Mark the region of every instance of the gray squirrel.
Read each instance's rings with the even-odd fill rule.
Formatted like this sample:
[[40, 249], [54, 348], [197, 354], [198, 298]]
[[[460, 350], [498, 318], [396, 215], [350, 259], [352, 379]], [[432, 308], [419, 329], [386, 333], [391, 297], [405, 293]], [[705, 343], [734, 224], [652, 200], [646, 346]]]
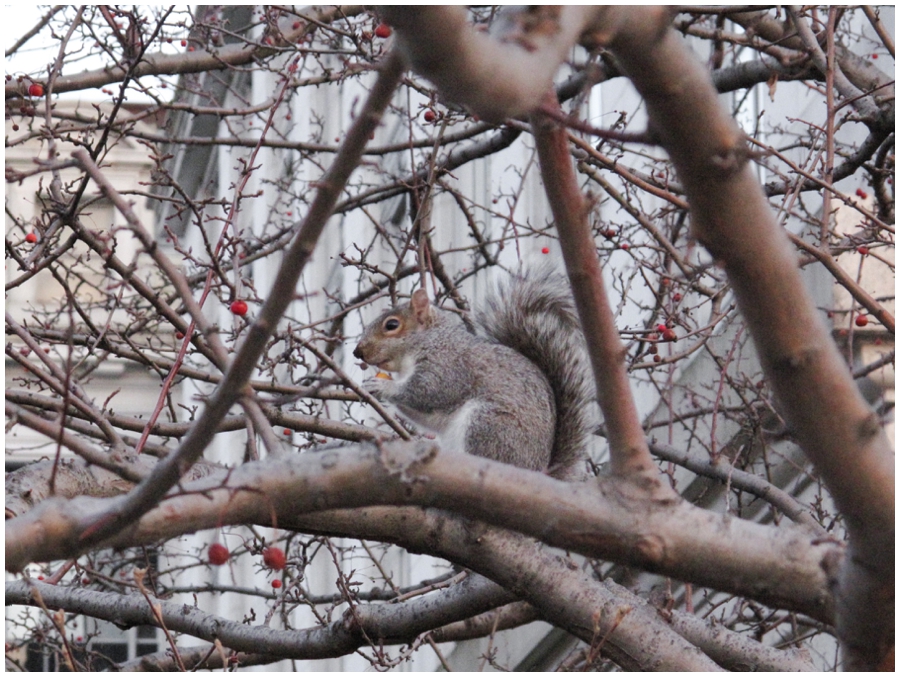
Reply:
[[517, 278], [489, 299], [476, 318], [481, 333], [473, 334], [456, 314], [434, 307], [424, 289], [415, 290], [409, 302], [386, 311], [366, 328], [353, 355], [381, 371], [362, 385], [377, 398], [391, 403], [413, 422], [438, 435], [442, 446], [529, 469], [543, 471], [558, 479], [571, 480], [583, 475], [584, 448], [589, 430], [587, 407], [592, 398], [589, 384], [580, 325], [564, 276], [534, 270], [530, 275]]

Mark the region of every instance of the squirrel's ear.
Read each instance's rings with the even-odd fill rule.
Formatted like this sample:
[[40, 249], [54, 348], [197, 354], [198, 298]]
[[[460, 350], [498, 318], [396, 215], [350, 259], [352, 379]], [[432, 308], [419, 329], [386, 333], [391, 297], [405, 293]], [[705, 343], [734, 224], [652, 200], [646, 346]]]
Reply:
[[428, 325], [433, 317], [433, 307], [428, 297], [427, 291], [422, 287], [413, 293], [411, 299], [411, 307], [416, 321], [421, 325]]

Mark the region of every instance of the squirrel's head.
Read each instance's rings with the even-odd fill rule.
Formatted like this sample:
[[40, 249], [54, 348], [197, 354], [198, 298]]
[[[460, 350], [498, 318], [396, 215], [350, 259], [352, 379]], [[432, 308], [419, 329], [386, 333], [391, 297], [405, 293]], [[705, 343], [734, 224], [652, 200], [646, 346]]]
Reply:
[[407, 337], [432, 326], [437, 318], [436, 310], [431, 303], [425, 290], [420, 288], [414, 292], [409, 303], [390, 309], [365, 328], [362, 338], [353, 353], [354, 357], [376, 367], [382, 371], [395, 372], [400, 371], [403, 358], [408, 356]]

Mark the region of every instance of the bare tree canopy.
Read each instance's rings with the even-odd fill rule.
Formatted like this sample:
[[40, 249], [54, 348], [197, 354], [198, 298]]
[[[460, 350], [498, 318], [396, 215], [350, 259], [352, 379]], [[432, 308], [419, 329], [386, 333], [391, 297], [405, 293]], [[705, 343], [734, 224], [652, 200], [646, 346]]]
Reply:
[[[224, 6], [173, 7], [59, 6], [48, 9], [6, 48], [6, 530], [7, 670], [350, 669], [894, 670], [894, 13], [889, 7], [696, 7]], [[598, 406], [590, 402], [591, 439], [573, 482], [465, 453], [449, 436], [434, 437], [383, 402], [353, 353], [366, 324], [419, 289], [471, 328], [470, 312], [512, 275], [543, 276], [555, 265], [568, 276]], [[474, 374], [512, 393], [520, 379]], [[485, 312], [519, 301], [504, 291]]]

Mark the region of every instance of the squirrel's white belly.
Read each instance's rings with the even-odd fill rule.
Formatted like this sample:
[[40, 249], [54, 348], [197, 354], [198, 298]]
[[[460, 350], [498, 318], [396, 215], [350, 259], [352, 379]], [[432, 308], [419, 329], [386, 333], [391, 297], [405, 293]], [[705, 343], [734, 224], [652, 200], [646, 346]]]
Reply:
[[481, 404], [480, 400], [471, 400], [447, 417], [442, 429], [436, 430], [441, 447], [448, 450], [460, 452], [466, 452], [466, 436], [472, 416]]

